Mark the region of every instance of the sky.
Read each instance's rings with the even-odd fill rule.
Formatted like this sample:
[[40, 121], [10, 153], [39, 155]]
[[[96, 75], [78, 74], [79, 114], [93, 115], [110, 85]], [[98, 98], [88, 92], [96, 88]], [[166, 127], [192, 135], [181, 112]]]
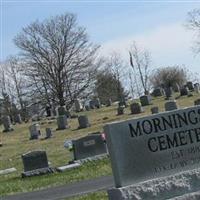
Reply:
[[194, 44], [195, 38], [194, 32], [186, 28], [187, 13], [192, 10], [200, 8], [200, 1], [132, 1], [111, 1], [107, 0], [97, 1], [69, 1], [65, 0], [51, 1], [33, 0], [35, 1], [21, 0], [0, 0], [1, 8], [0, 13], [1, 17], [0, 24], [1, 31], [0, 44], [1, 48], [0, 57], [0, 61], [4, 61], [8, 56], [17, 54], [21, 51], [14, 46], [13, 39], [24, 27], [37, 20], [41, 21], [47, 18], [67, 12], [73, 13], [77, 15], [79, 25], [86, 27], [88, 33], [92, 42], [101, 45], [100, 53], [105, 56], [109, 55], [114, 51], [120, 53], [123, 58], [128, 62], [128, 51], [134, 40], [139, 47], [147, 49], [151, 54], [152, 60], [152, 64], [155, 68], [176, 65], [183, 65], [191, 71], [200, 73], [200, 55], [196, 55], [191, 49]]

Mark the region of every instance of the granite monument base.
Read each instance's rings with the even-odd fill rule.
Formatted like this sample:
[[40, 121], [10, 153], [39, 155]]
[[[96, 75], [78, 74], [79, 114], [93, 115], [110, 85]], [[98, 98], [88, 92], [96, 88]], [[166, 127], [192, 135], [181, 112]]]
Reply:
[[156, 179], [149, 180], [138, 184], [130, 185], [118, 188], [113, 188], [108, 190], [108, 192], [109, 200], [145, 200], [162, 200], [166, 199], [175, 200], [195, 200], [200, 199], [200, 168], [192, 170], [191, 170], [178, 173], [174, 175], [169, 176]]
[[23, 171], [21, 175], [22, 177], [22, 178], [34, 176], [37, 176], [46, 174], [50, 173], [54, 173], [56, 171], [54, 169], [50, 167], [45, 167], [47, 168], [42, 168], [34, 170], [24, 172]]

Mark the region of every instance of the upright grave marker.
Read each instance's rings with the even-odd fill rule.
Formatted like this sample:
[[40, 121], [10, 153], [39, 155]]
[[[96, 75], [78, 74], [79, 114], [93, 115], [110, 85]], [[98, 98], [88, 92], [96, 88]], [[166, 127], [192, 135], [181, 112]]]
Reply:
[[155, 178], [172, 175], [181, 171], [198, 168], [200, 163], [200, 150], [199, 146], [200, 142], [200, 106], [195, 106], [193, 107], [170, 111], [149, 116], [120, 122], [116, 122], [108, 124], [103, 128], [106, 134], [108, 148], [111, 159], [112, 168], [116, 187], [120, 187], [138, 183], [144, 181]]
[[106, 145], [103, 140], [101, 134], [92, 134], [85, 137], [75, 140], [72, 141], [73, 144], [74, 160], [78, 160], [85, 159], [91, 157], [100, 155], [105, 154], [107, 153], [107, 149]]
[[49, 167], [48, 162], [47, 156], [45, 151], [32, 151], [34, 152], [29, 152], [25, 154], [22, 155], [22, 159], [24, 167], [24, 172], [22, 173], [22, 177], [27, 177], [31, 176], [40, 175], [48, 173], [52, 173], [54, 171], [53, 169]]

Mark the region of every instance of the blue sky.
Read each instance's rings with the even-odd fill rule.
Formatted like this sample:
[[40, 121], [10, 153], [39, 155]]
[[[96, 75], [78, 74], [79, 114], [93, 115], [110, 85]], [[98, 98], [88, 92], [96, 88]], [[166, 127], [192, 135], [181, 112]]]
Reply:
[[121, 53], [124, 58], [128, 60], [128, 53], [127, 53], [132, 41], [136, 41], [138, 45], [147, 49], [151, 52], [153, 64], [156, 67], [178, 64], [185, 64], [186, 67], [191, 70], [200, 73], [200, 69], [199, 65], [200, 61], [200, 55], [195, 56], [191, 49], [194, 39], [194, 34], [183, 26], [187, 18], [187, 12], [188, 12], [195, 8], [200, 8], [200, 2], [166, 1], [136, 1], [51, 1], [17, 1], [1, 0], [1, 56], [0, 61], [5, 60], [7, 56], [18, 53], [19, 51], [14, 45], [12, 41], [16, 34], [24, 27], [37, 19], [41, 21], [42, 20], [49, 17], [66, 12], [71, 12], [77, 14], [79, 24], [86, 27], [91, 40], [96, 43], [102, 45], [101, 54], [103, 55], [107, 55], [113, 51]]

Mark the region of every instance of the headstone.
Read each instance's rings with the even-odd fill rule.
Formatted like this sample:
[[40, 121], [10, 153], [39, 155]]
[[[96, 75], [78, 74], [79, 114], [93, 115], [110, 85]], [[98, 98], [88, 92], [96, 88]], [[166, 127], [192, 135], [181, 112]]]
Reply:
[[49, 117], [50, 117], [52, 113], [51, 112], [51, 107], [50, 106], [46, 106], [46, 116]]
[[95, 109], [95, 101], [94, 100], [90, 100], [89, 103], [89, 105], [91, 109]]
[[159, 113], [159, 107], [157, 106], [155, 106], [151, 108], [151, 112], [152, 114], [156, 114]]
[[83, 109], [83, 107], [79, 99], [75, 99], [74, 103], [75, 107], [75, 111], [78, 112], [82, 111]]
[[178, 108], [176, 100], [170, 100], [166, 102], [165, 105], [165, 111], [169, 111], [178, 109]]
[[34, 124], [30, 126], [29, 125], [30, 136], [30, 140], [37, 139], [39, 138], [40, 132], [40, 125], [38, 124]]
[[127, 107], [128, 106], [126, 101], [124, 100], [120, 100], [118, 104], [118, 107], [122, 106]]
[[21, 124], [22, 122], [21, 115], [20, 114], [16, 114], [15, 117], [15, 123], [17, 123]]
[[187, 87], [182, 87], [180, 90], [180, 96], [187, 96], [189, 93], [189, 91]]
[[138, 114], [143, 112], [142, 108], [140, 103], [134, 102], [136, 103], [132, 103], [130, 106], [131, 112], [131, 114]]
[[163, 95], [163, 93], [161, 88], [155, 88], [152, 93], [153, 96], [158, 97]]
[[90, 110], [90, 106], [89, 105], [85, 105], [85, 110], [88, 111]]
[[68, 128], [67, 117], [65, 115], [61, 115], [57, 117], [57, 126], [58, 126], [57, 130], [63, 130], [67, 128]]
[[176, 92], [180, 92], [180, 87], [176, 82], [173, 86], [173, 91]]
[[45, 151], [34, 151], [22, 155], [22, 159], [24, 168], [24, 172], [22, 173], [22, 177], [26, 177], [31, 176], [40, 175], [48, 173], [52, 173], [53, 171], [53, 169], [49, 167], [48, 162], [47, 156]]
[[58, 116], [66, 115], [66, 110], [65, 106], [59, 106], [57, 109], [58, 113]]
[[189, 90], [192, 91], [194, 90], [194, 86], [192, 82], [190, 81], [188, 81], [187, 84], [186, 84]]
[[8, 116], [4, 116], [3, 119], [3, 124], [4, 128], [3, 132], [8, 132], [13, 131], [13, 130], [10, 117]]
[[151, 104], [151, 97], [149, 95], [145, 95], [140, 97], [140, 101], [142, 106], [146, 106]]
[[111, 160], [112, 169], [116, 187], [123, 187], [129, 185], [135, 184], [152, 179], [168, 176], [183, 171], [199, 168], [200, 158], [199, 160], [200, 154], [199, 146], [200, 138], [200, 126], [199, 128], [200, 120], [199, 116], [200, 110], [200, 105], [188, 108], [175, 110], [158, 114], [120, 122], [115, 122], [108, 124], [104, 127], [104, 131], [106, 134], [106, 139]]
[[107, 108], [108, 107], [112, 105], [112, 100], [110, 99], [108, 99], [106, 103]]
[[95, 106], [96, 108], [100, 108], [101, 107], [101, 103], [99, 98], [97, 98], [93, 101], [95, 101]]
[[165, 95], [167, 99], [171, 97], [172, 97], [173, 92], [172, 87], [168, 87], [164, 88]]
[[79, 139], [77, 140], [73, 140], [73, 146], [74, 160], [78, 160], [85, 159], [89, 157], [97, 156], [98, 155], [105, 154], [107, 153], [107, 149], [106, 145], [103, 140], [101, 134], [91, 134], [87, 136]]
[[200, 105], [200, 99], [196, 99], [194, 102], [194, 105]]
[[53, 133], [51, 128], [46, 128], [46, 137], [45, 138], [47, 139], [52, 137]]
[[200, 92], [200, 87], [199, 83], [195, 83], [194, 86], [194, 90], [197, 94], [198, 93]]
[[87, 116], [86, 115], [82, 115], [78, 117], [79, 126], [80, 130], [81, 128], [85, 128], [90, 127], [90, 124]]
[[123, 115], [124, 113], [124, 106], [119, 106], [117, 109], [117, 115]]

